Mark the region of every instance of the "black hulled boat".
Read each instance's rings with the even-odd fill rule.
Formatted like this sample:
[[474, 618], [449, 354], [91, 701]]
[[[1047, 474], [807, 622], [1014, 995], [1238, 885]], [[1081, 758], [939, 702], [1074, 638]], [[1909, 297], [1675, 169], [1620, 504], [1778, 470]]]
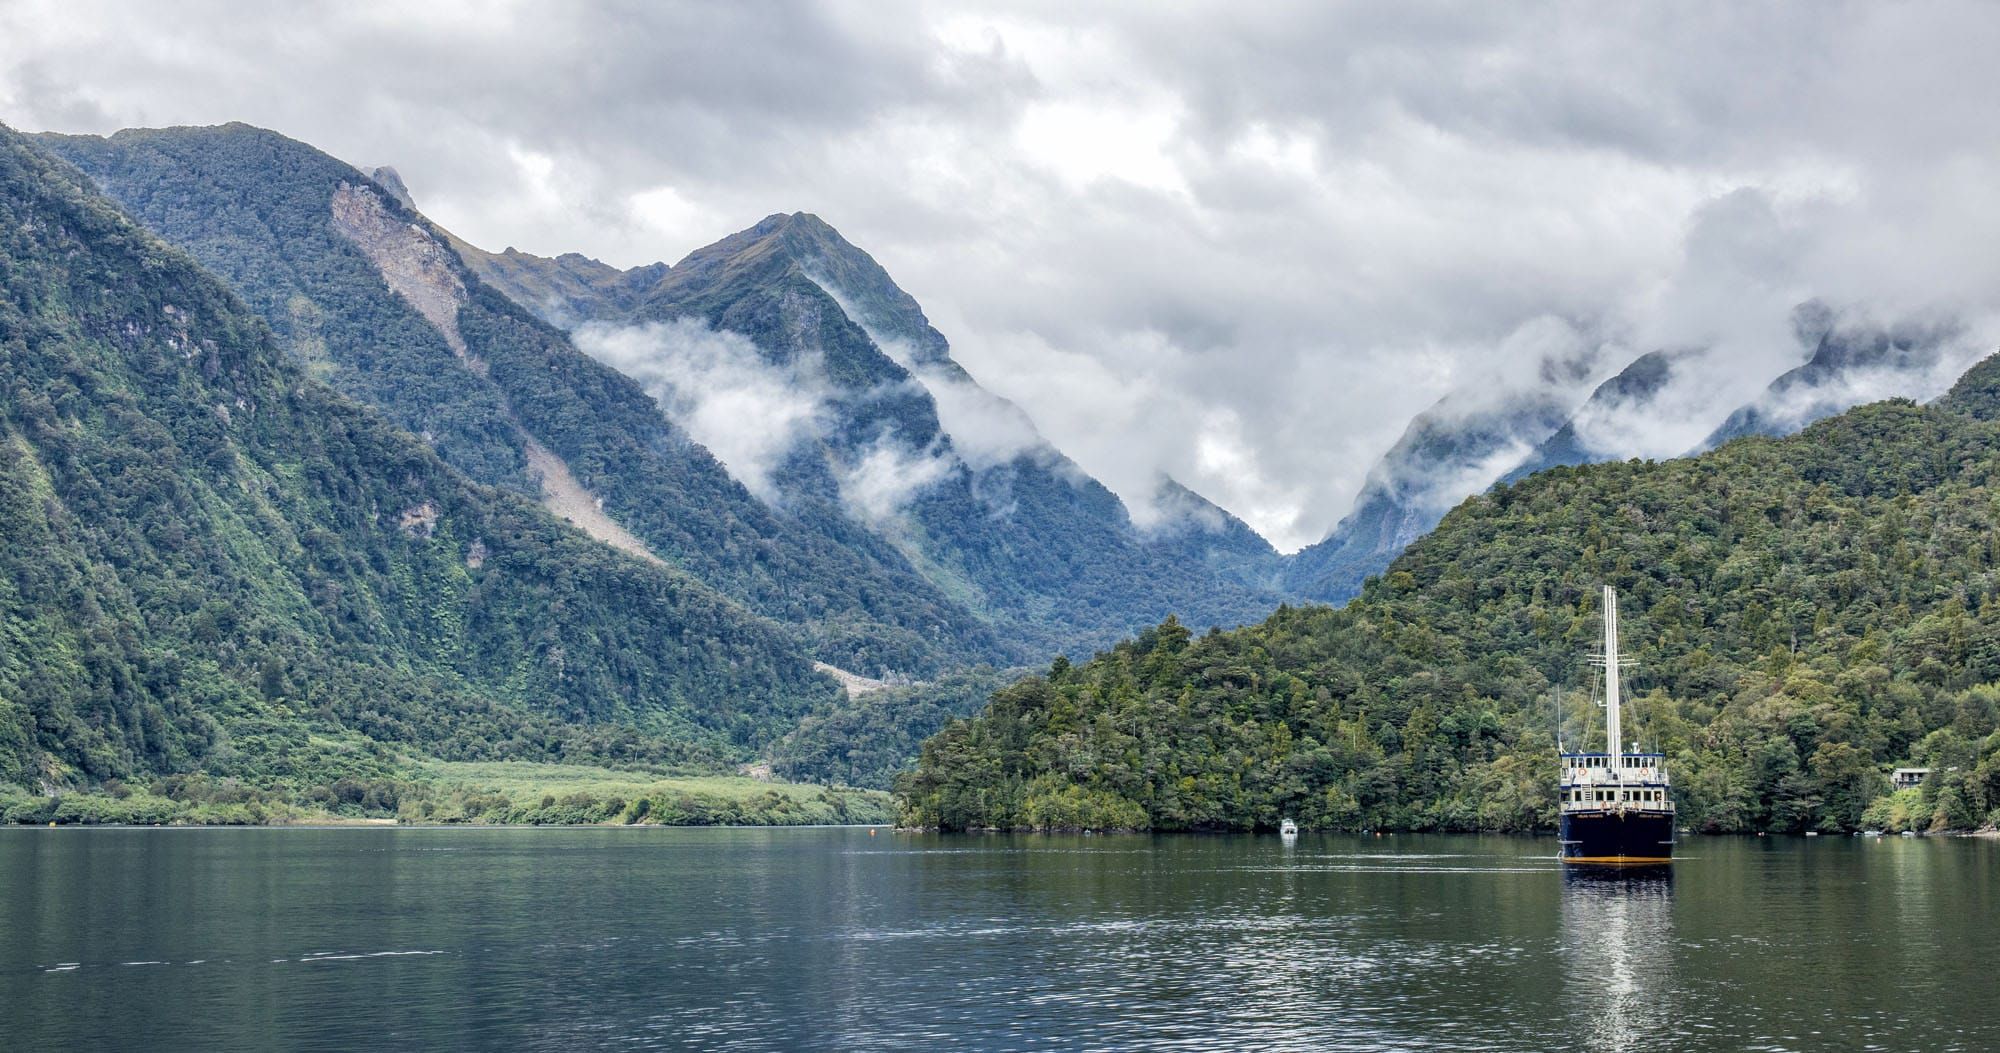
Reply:
[[1559, 839], [1563, 863], [1590, 866], [1656, 866], [1670, 863], [1675, 839], [1675, 813], [1663, 754], [1621, 750], [1621, 702], [1616, 595], [1608, 585], [1603, 590], [1604, 620], [1604, 700], [1607, 732], [1605, 753], [1559, 753], [1561, 772]]

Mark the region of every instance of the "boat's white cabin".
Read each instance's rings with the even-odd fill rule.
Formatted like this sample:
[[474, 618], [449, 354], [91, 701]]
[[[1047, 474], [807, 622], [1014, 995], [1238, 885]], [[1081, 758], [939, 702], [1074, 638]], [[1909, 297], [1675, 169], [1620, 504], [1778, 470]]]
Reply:
[[1559, 799], [1563, 810], [1598, 810], [1623, 806], [1629, 809], [1673, 811], [1664, 753], [1631, 753], [1617, 756], [1606, 754], [1562, 754]]

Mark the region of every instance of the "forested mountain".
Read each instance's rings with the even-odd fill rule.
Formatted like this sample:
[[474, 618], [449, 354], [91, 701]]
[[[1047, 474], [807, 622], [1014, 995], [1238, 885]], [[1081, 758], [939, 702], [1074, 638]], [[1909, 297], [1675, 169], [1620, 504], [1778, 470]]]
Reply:
[[[1792, 438], [1745, 438], [1694, 458], [1552, 469], [1465, 501], [1344, 608], [1285, 608], [1259, 626], [1197, 636], [1172, 620], [1079, 666], [1064, 662], [998, 693], [980, 717], [953, 725], [925, 745], [919, 768], [901, 783], [908, 821], [937, 827], [1265, 828], [1290, 815], [1312, 827], [1521, 830], [1554, 823], [1554, 687], [1584, 695], [1586, 656], [1600, 630], [1596, 586], [1620, 589], [1622, 634], [1635, 661], [1627, 720], [1643, 743], [1669, 753], [1683, 823], [1704, 831], [1843, 830], [1865, 825], [1963, 830], [2000, 815], [2000, 357], [1977, 365], [1936, 405], [1886, 401], [1825, 419]], [[1936, 770], [1923, 788], [1886, 796], [1885, 766], [1910, 760]], [[1600, 719], [1594, 707], [1570, 706], [1565, 741], [1582, 744]]]
[[222, 276], [271, 324], [287, 350], [312, 373], [427, 440], [447, 462], [479, 481], [531, 495], [613, 544], [680, 568], [761, 614], [796, 627], [814, 657], [868, 675], [933, 673], [949, 664], [1030, 653], [1021, 641], [1007, 639], [919, 574], [889, 542], [825, 506], [774, 509], [744, 489], [710, 453], [664, 416], [640, 384], [577, 350], [566, 337], [488, 286], [462, 263], [445, 234], [410, 209], [399, 178], [389, 188], [309, 146], [258, 128], [233, 126], [125, 131], [109, 137], [46, 135], [38, 141], [80, 166], [136, 218]]
[[[1042, 652], [1098, 645], [1173, 611], [1197, 624], [1235, 625], [1267, 613], [1276, 602], [1277, 554], [1241, 522], [1171, 481], [1164, 482], [1162, 523], [1141, 529], [1119, 499], [1043, 440], [1020, 410], [983, 389], [951, 358], [946, 340], [878, 264], [814, 215], [774, 215], [675, 264], [618, 272], [576, 256], [544, 260], [516, 252], [466, 255], [475, 269], [553, 321], [569, 325], [579, 345], [644, 382], [670, 414], [710, 447], [752, 491], [801, 516], [847, 515], [893, 545], [938, 588]], [[752, 407], [785, 441], [743, 436], [722, 407]]]
[[[1509, 483], [1544, 469], [1656, 454], [1659, 438], [1685, 428], [1684, 415], [1705, 412], [1723, 374], [1734, 368], [1713, 349], [1657, 350], [1638, 357], [1583, 398], [1577, 384], [1592, 372], [1580, 360], [1543, 359], [1531, 384], [1512, 378], [1513, 391], [1488, 392], [1488, 381], [1447, 396], [1417, 418], [1372, 470], [1353, 510], [1320, 542], [1301, 551], [1286, 564], [1283, 580], [1287, 593], [1318, 601], [1342, 603], [1458, 502], [1500, 481]], [[1972, 359], [1964, 329], [1940, 321], [1908, 320], [1885, 326], [1859, 317], [1846, 317], [1819, 301], [1807, 301], [1792, 312], [1793, 333], [1807, 361], [1779, 376], [1690, 450], [1688, 435], [1667, 452], [1697, 452], [1746, 435], [1788, 436], [1816, 420], [1885, 396], [1927, 398], [1940, 392]]]
[[[135, 225], [75, 170], [0, 127], [0, 537], [0, 790], [18, 786], [38, 794], [171, 773], [303, 787], [386, 771], [401, 757], [678, 761], [710, 765], [743, 757], [836, 696], [791, 632], [751, 613], [678, 570], [600, 545], [511, 492], [475, 484], [406, 432], [319, 382], [281, 349], [266, 324], [194, 261]], [[485, 405], [436, 388], [438, 417], [460, 430], [445, 447], [520, 488], [511, 446], [455, 412]], [[467, 335], [501, 373], [503, 339]], [[242, 203], [233, 214], [288, 223], [290, 214]], [[409, 330], [386, 326], [385, 348]]]

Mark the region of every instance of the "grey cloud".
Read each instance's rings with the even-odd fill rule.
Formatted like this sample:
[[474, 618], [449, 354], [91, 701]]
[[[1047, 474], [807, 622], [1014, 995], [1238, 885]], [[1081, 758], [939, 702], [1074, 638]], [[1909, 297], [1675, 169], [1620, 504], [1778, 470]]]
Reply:
[[1545, 318], [1566, 319], [1593, 348], [1592, 380], [1652, 348], [1694, 349], [1655, 417], [1620, 440], [1631, 452], [1661, 457], [1687, 448], [1806, 355], [1789, 328], [1792, 308], [1813, 298], [1879, 318], [1958, 318], [1966, 349], [1999, 344], [2000, 122], [1989, 42], [2000, 35], [2000, 9], [1969, 4], [1583, 5], [1487, 6], [1428, 4], [951, 5], [923, 3], [425, 5], [160, 5], [27, 1], [0, 7], [0, 118], [31, 128], [105, 132], [118, 125], [247, 121], [280, 129], [355, 162], [396, 164], [429, 214], [476, 244], [585, 253], [624, 265], [671, 259], [775, 211], [813, 210], [870, 253], [923, 304], [968, 370], [1085, 469], [1140, 505], [1171, 475], [1288, 548], [1324, 534], [1413, 416], [1445, 397], [1532, 375], [1544, 359], [1517, 336]]

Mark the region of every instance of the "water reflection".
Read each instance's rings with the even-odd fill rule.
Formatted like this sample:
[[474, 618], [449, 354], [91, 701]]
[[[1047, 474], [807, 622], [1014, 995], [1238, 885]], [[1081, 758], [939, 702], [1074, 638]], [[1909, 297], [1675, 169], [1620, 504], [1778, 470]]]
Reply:
[[1568, 999], [1581, 1034], [1588, 1036], [1587, 1049], [1618, 1049], [1657, 1044], [1672, 1025], [1667, 1003], [1672, 986], [1673, 887], [1671, 870], [1639, 872], [1574, 869], [1565, 871], [1561, 915]]
[[853, 830], [586, 830], [0, 830], [0, 1050], [127, 1049], [221, 1053], [275, 1049], [741, 1050], [1377, 1050], [1525, 1053], [1556, 1049], [1988, 1052], [2000, 1048], [2000, 1002], [1977, 996], [2000, 938], [2000, 843], [1980, 840], [1704, 839], [1669, 878], [1560, 872], [1546, 839], [1302, 834], [1294, 846], [1272, 837], [886, 837]]

